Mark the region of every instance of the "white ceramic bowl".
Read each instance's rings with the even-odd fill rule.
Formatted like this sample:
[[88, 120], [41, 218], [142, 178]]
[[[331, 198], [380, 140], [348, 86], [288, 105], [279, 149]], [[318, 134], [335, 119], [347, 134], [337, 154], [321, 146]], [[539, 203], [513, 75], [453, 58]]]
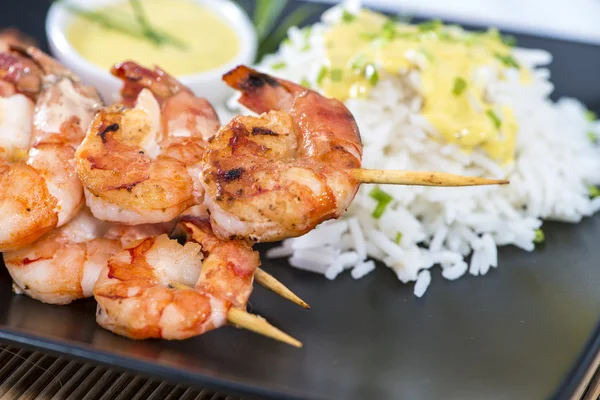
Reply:
[[[210, 9], [222, 18], [236, 33], [240, 42], [240, 51], [231, 62], [210, 70], [190, 75], [180, 76], [176, 78], [190, 88], [199, 96], [206, 98], [214, 104], [222, 103], [233, 93], [221, 79], [223, 74], [239, 64], [252, 64], [256, 55], [257, 43], [256, 32], [249, 18], [236, 4], [229, 0], [192, 0]], [[107, 71], [82, 57], [72, 46], [66, 37], [66, 30], [75, 16], [65, 8], [62, 2], [54, 2], [50, 8], [46, 20], [46, 32], [52, 54], [86, 83], [96, 87], [107, 104], [114, 102], [118, 99], [121, 86], [121, 81], [113, 76]], [[87, 9], [94, 9], [125, 0], [72, 0], [68, 3]]]

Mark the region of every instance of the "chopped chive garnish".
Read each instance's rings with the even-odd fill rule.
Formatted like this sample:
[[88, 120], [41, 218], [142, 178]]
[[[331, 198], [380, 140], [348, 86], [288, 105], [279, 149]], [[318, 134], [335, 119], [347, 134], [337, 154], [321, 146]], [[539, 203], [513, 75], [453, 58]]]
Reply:
[[353, 22], [356, 18], [356, 16], [346, 10], [343, 10], [342, 18], [343, 22], [348, 23]]
[[310, 83], [306, 77], [303, 77], [300, 83], [301, 85], [302, 86], [307, 88], [311, 88], [311, 84]]
[[514, 58], [510, 55], [502, 55], [496, 52], [495, 56], [498, 60], [502, 62], [505, 66], [519, 69], [519, 65]]
[[597, 114], [594, 112], [590, 110], [586, 110], [585, 113], [585, 117], [588, 121], [592, 122], [596, 120], [597, 120]]
[[588, 131], [587, 134], [587, 136], [590, 142], [595, 143], [597, 142], [598, 138], [594, 131]]
[[335, 68], [331, 70], [330, 74], [332, 81], [336, 82], [340, 82], [342, 80], [343, 76], [343, 72], [342, 70], [338, 68]]
[[373, 87], [374, 86], [378, 83], [379, 78], [379, 74], [377, 70], [373, 64], [367, 64], [365, 68], [365, 77]]
[[544, 232], [540, 229], [536, 229], [535, 232], [534, 243], [538, 243], [537, 244], [544, 242], [545, 238]]
[[365, 66], [367, 62], [367, 58], [365, 54], [361, 53], [358, 53], [357, 55], [350, 59], [348, 63], [350, 68], [353, 69], [362, 70]]
[[360, 35], [360, 37], [366, 40], [370, 40], [368, 41], [375, 39], [378, 35], [374, 33], [361, 32]]
[[429, 62], [432, 62], [434, 58], [434, 57], [430, 52], [423, 48], [420, 48], [419, 50], [425, 57]]
[[316, 83], [320, 85], [322, 85], [321, 84], [323, 80], [326, 76], [328, 72], [328, 68], [326, 66], [322, 66], [318, 73], [318, 74], [316, 78]]
[[501, 39], [504, 44], [510, 47], [512, 47], [516, 46], [517, 42], [516, 38], [514, 36], [510, 35], [501, 35]]
[[388, 19], [383, 25], [382, 29], [385, 31], [388, 30], [395, 30], [396, 26], [396, 22], [394, 20], [390, 19]]
[[458, 96], [462, 94], [465, 90], [467, 86], [467, 82], [462, 78], [460, 77], [456, 77], [454, 83], [452, 93], [456, 96]]
[[392, 202], [393, 198], [392, 196], [380, 189], [376, 187], [369, 194], [369, 196], [377, 201], [377, 205], [372, 214], [372, 218], [379, 219], [383, 214], [388, 205]]
[[492, 109], [488, 109], [486, 112], [486, 113], [493, 123], [496, 128], [497, 129], [499, 129], [501, 127], [502, 121]]
[[303, 29], [303, 31], [304, 39], [307, 40], [309, 39], [311, 32], [311, 26], [309, 26]]
[[439, 20], [430, 20], [432, 21], [428, 21], [418, 24], [417, 27], [420, 32], [424, 32], [433, 31], [438, 29], [442, 26], [442, 22]]
[[394, 242], [397, 244], [400, 244], [403, 234], [401, 232], [397, 232]]
[[274, 70], [279, 70], [284, 68], [288, 65], [284, 62], [277, 62], [279, 63], [272, 64], [271, 67]]
[[396, 30], [396, 24], [393, 20], [389, 19], [388, 19], [384, 24], [382, 28], [382, 37], [388, 40], [392, 40], [395, 36]]
[[596, 198], [596, 197], [600, 196], [600, 188], [596, 186], [588, 186], [588, 193], [591, 198]]

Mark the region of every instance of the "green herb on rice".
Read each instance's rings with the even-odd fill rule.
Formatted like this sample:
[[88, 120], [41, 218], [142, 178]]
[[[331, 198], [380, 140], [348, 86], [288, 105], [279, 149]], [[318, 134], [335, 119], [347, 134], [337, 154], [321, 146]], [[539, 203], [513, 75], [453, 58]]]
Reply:
[[372, 86], [374, 86], [378, 83], [379, 79], [379, 74], [376, 68], [373, 64], [370, 63], [366, 65], [365, 70], [365, 77]]
[[497, 53], [494, 54], [495, 58], [499, 60], [502, 64], [506, 66], [506, 67], [520, 69], [519, 65], [515, 59], [510, 55], [504, 55]]
[[335, 82], [341, 82], [343, 78], [343, 73], [342, 69], [338, 68], [335, 68], [331, 70], [330, 75], [332, 81]]
[[600, 196], [600, 188], [596, 186], [591, 185], [589, 186], [588, 187], [588, 193], [591, 198], [595, 198], [599, 196]]
[[376, 187], [369, 193], [370, 197], [377, 201], [377, 204], [375, 208], [372, 213], [372, 217], [376, 219], [380, 219], [389, 204], [393, 201], [393, 197], [387, 193], [380, 189]]
[[394, 242], [399, 245], [402, 239], [403, 235], [401, 232], [397, 232]]
[[545, 240], [545, 235], [542, 229], [536, 229], [535, 232], [534, 243], [539, 244], [544, 242]]
[[328, 69], [326, 66], [322, 66], [317, 75], [316, 79], [316, 83], [319, 85], [321, 85], [324, 79], [327, 75], [328, 73]]
[[595, 143], [597, 142], [598, 138], [595, 132], [591, 131], [588, 131], [587, 134], [587, 136], [590, 142]]
[[500, 118], [498, 116], [492, 109], [488, 109], [485, 114], [489, 117], [496, 128], [496, 129], [500, 129], [502, 122]]
[[429, 21], [423, 22], [417, 25], [417, 29], [421, 32], [425, 32], [436, 31], [442, 27], [443, 25], [441, 21], [439, 20], [431, 20]]
[[300, 82], [301, 86], [305, 87], [310, 89], [311, 87], [310, 81], [305, 77], [303, 77]]
[[279, 62], [271, 65], [271, 68], [274, 70], [279, 70], [285, 68], [286, 68], [287, 64], [284, 62]]
[[460, 77], [456, 77], [454, 83], [452, 93], [456, 96], [460, 96], [465, 90], [467, 86], [467, 82], [462, 78]]
[[358, 53], [348, 61], [348, 65], [350, 69], [357, 70], [362, 70], [366, 65], [368, 60], [367, 56], [363, 53]]
[[586, 110], [585, 113], [585, 117], [589, 122], [593, 122], [597, 120], [597, 114], [594, 112], [590, 110]]
[[356, 18], [356, 16], [346, 10], [343, 10], [342, 17], [342, 21], [346, 23], [348, 23], [353, 22]]

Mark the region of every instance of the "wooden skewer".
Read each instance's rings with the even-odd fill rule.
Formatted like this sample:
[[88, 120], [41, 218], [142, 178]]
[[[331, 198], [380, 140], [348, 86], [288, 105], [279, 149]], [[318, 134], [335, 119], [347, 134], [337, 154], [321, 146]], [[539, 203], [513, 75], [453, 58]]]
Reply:
[[291, 301], [296, 304], [297, 304], [306, 309], [310, 309], [310, 306], [295, 294], [288, 288], [275, 278], [262, 269], [258, 268], [256, 271], [254, 276], [257, 283], [266, 288], [271, 290], [282, 297]]
[[[280, 341], [298, 348], [302, 348], [302, 343], [294, 338], [268, 323], [265, 319], [259, 316], [251, 314], [245, 311], [231, 307], [227, 314], [227, 318], [228, 322], [234, 325]], [[171, 281], [170, 285], [174, 288], [181, 290], [188, 289], [192, 289], [192, 287], [177, 281]]]
[[231, 307], [227, 315], [227, 319], [230, 323], [265, 336], [270, 337], [298, 348], [302, 348], [302, 343], [296, 339], [292, 337], [271, 325], [262, 317], [248, 313], [242, 310]]
[[438, 172], [405, 171], [397, 170], [356, 169], [352, 169], [351, 174], [362, 183], [375, 183], [405, 185], [432, 186], [443, 186], [447, 187], [460, 186], [499, 185], [509, 184], [509, 180], [501, 180], [464, 176]]
[[[279, 295], [284, 298], [289, 300], [307, 309], [311, 307], [288, 288], [274, 277], [258, 267], [254, 276], [257, 283]], [[185, 226], [192, 232], [192, 237], [194, 237], [199, 228], [192, 223], [184, 222]]]

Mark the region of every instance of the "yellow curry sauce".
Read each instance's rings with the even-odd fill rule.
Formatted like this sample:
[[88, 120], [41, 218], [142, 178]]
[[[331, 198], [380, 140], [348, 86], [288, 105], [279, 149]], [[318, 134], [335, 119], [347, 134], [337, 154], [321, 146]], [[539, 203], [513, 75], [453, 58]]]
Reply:
[[[513, 158], [518, 127], [511, 107], [491, 104], [487, 101], [483, 84], [476, 79], [476, 70], [484, 66], [500, 66], [499, 72], [506, 67], [519, 68], [511, 53], [511, 47], [504, 43], [498, 32], [493, 30], [483, 33], [467, 32], [456, 26], [444, 26], [435, 20], [418, 25], [401, 24], [376, 13], [364, 10], [355, 16], [344, 12], [343, 18], [326, 33], [327, 65], [322, 68], [317, 80], [328, 96], [344, 99], [366, 96], [377, 81], [380, 73], [395, 74], [405, 74], [414, 69], [420, 70], [421, 84], [420, 92], [424, 98], [422, 113], [437, 130], [445, 141], [456, 144], [468, 151], [480, 146], [493, 158], [501, 162], [510, 162]], [[521, 80], [528, 80], [528, 71], [521, 70]]]
[[[98, 66], [107, 69], [117, 62], [125, 60], [133, 60], [145, 66], [158, 65], [171, 74], [179, 76], [202, 72], [222, 65], [232, 60], [239, 51], [240, 43], [235, 31], [219, 16], [208, 8], [192, 1], [178, 0], [144, 0], [143, 4], [145, 13], [153, 28], [173, 35], [184, 43], [184, 47], [165, 44], [159, 45], [106, 27], [77, 15], [67, 31], [67, 38], [73, 46], [82, 56]], [[122, 2], [97, 11], [121, 23], [127, 23], [135, 30], [137, 26], [133, 11], [128, 2]]]

